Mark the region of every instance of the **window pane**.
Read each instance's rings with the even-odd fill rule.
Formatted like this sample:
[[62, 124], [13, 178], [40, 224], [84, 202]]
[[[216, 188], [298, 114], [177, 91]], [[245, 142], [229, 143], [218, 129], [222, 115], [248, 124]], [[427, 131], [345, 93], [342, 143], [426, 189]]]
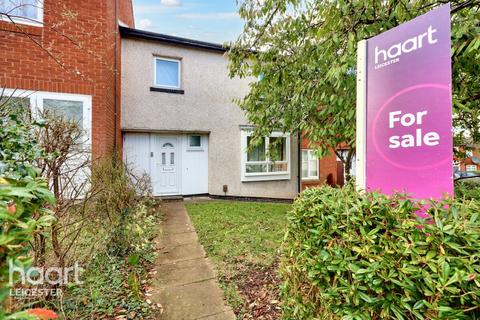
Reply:
[[74, 101], [51, 99], [44, 99], [43, 102], [44, 111], [48, 112], [56, 116], [62, 117], [67, 120], [72, 121], [76, 121], [80, 128], [83, 128], [83, 102], [79, 101]]
[[162, 158], [162, 165], [166, 165], [166, 154], [164, 151], [161, 156]]
[[172, 151], [172, 153], [170, 153], [170, 164], [173, 165], [175, 164], [175, 159], [174, 161], [175, 157], [175, 155]]
[[249, 173], [257, 173], [268, 172], [266, 171], [267, 167], [266, 164], [247, 164], [246, 167], [246, 172]]
[[249, 148], [252, 143], [252, 137], [247, 137], [247, 148], [248, 146], [247, 155], [247, 161], [264, 161], [266, 160], [265, 147], [265, 139], [262, 139], [261, 143], [257, 145], [250, 149], [251, 148]]
[[286, 172], [288, 169], [288, 164], [286, 163], [274, 163], [269, 165], [269, 172]]
[[189, 136], [189, 146], [192, 147], [201, 147], [201, 136], [197, 135], [192, 135], [194, 136]]
[[475, 171], [477, 171], [477, 166], [475, 165], [467, 165], [466, 167], [466, 171], [470, 172]]
[[276, 161], [285, 161], [286, 159], [286, 138], [284, 137], [272, 137], [268, 140], [270, 140], [270, 145], [271, 147], [270, 152], [272, 153], [270, 159]]
[[12, 18], [19, 17], [23, 17], [36, 20], [40, 20], [39, 13], [39, 9], [42, 5], [39, 0], [0, 0], [0, 11], [9, 14]]
[[311, 160], [309, 160], [310, 164], [309, 168], [310, 168], [309, 176], [313, 177], [317, 176], [317, 160], [315, 159]]
[[179, 62], [177, 61], [164, 60], [160, 59], [156, 59], [156, 77], [155, 81], [156, 85], [162, 86], [175, 87], [179, 87]]
[[308, 158], [309, 154], [308, 150], [302, 150], [301, 157], [301, 161], [302, 165], [301, 169], [302, 173], [302, 177], [308, 177]]

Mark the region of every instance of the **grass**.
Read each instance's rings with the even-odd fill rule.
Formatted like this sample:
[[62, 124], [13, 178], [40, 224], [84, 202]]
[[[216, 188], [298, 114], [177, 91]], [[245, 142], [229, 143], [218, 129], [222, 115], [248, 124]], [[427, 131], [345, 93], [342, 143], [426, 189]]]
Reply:
[[288, 204], [232, 201], [209, 201], [187, 204], [187, 209], [199, 236], [200, 242], [204, 247], [211, 261], [215, 264], [220, 283], [225, 292], [228, 303], [233, 307], [239, 317], [244, 313], [248, 312], [248, 303], [257, 292], [246, 292], [251, 285], [245, 284], [253, 278], [262, 276], [259, 270], [270, 270], [275, 267], [278, 260], [280, 246], [285, 232], [286, 220], [286, 213], [292, 206]]

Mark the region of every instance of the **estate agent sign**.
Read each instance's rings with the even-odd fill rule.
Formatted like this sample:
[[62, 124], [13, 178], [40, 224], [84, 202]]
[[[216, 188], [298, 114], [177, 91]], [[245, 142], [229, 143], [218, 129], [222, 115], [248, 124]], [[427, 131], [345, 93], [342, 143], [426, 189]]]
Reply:
[[407, 192], [417, 199], [432, 198], [440, 198], [447, 193], [453, 195], [451, 75], [450, 40], [450, 5], [445, 5], [370, 39], [359, 43], [357, 73], [357, 183], [360, 188], [367, 190], [379, 190], [387, 194], [397, 191]]

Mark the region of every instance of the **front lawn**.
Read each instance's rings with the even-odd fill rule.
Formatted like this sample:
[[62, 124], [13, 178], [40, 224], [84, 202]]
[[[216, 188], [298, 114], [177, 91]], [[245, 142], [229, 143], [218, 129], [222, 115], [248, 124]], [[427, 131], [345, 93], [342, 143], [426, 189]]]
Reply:
[[233, 308], [239, 319], [279, 319], [281, 311], [278, 302], [278, 289], [277, 266], [280, 246], [284, 235], [286, 223], [286, 213], [292, 206], [288, 204], [232, 201], [207, 201], [188, 203], [186, 206], [193, 223], [210, 260], [215, 264], [220, 283], [225, 292], [228, 302]]

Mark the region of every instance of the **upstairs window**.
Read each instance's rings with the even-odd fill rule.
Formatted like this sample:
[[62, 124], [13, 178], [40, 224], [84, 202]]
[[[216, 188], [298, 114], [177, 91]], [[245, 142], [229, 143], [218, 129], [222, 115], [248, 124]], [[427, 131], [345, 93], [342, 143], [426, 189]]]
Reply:
[[156, 87], [176, 89], [180, 89], [181, 85], [181, 64], [180, 60], [161, 58], [156, 57], [155, 60], [155, 77], [154, 84]]
[[9, 17], [15, 22], [21, 23], [28, 24], [38, 25], [42, 23], [43, 17], [43, 0], [0, 0], [0, 19], [3, 20], [10, 21]]

